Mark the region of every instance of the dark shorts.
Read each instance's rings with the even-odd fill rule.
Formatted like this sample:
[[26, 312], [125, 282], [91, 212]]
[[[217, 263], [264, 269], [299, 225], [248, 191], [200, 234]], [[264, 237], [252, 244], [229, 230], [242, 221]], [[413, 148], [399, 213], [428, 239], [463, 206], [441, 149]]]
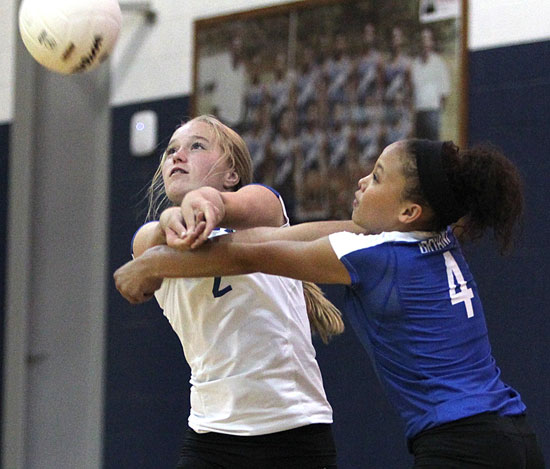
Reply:
[[336, 469], [336, 451], [330, 424], [313, 424], [289, 430], [265, 435], [253, 436], [236, 436], [210, 432], [199, 434], [189, 428], [184, 438], [178, 469], [309, 469]]
[[422, 432], [409, 441], [409, 448], [415, 459], [414, 468], [449, 469], [457, 468], [464, 469], [484, 468], [507, 469], [545, 469], [543, 456], [535, 434], [528, 423], [525, 415], [509, 416], [500, 416], [490, 413], [484, 413], [445, 424]]

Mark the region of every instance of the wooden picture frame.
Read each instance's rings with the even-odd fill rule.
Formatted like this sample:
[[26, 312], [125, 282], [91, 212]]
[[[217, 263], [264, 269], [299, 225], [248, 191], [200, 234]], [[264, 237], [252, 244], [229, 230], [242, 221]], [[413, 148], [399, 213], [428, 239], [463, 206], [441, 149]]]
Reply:
[[396, 140], [413, 137], [452, 140], [461, 146], [467, 143], [467, 0], [307, 0], [195, 21], [192, 115], [212, 114], [240, 133], [248, 145], [254, 162], [255, 180], [275, 188], [283, 196], [292, 221], [349, 218], [357, 180], [369, 173], [375, 160], [386, 145]]

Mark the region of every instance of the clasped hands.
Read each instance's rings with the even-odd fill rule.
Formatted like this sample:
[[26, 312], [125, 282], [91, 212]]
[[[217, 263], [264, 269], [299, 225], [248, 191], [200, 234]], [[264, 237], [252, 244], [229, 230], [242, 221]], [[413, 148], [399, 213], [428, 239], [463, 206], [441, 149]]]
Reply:
[[172, 207], [164, 210], [156, 226], [154, 239], [142, 255], [126, 263], [115, 271], [114, 278], [116, 287], [123, 297], [132, 304], [138, 304], [147, 301], [153, 297], [154, 293], [162, 285], [163, 277], [158, 275], [156, 267], [155, 250], [162, 249], [162, 245], [181, 250], [194, 249], [206, 241], [212, 230], [221, 223], [225, 215], [225, 208], [221, 194], [215, 189], [208, 187], [203, 187], [187, 194], [179, 207]]
[[225, 216], [225, 206], [220, 192], [210, 187], [202, 187], [187, 194], [179, 207], [168, 208], [161, 215], [159, 222], [159, 228], [165, 236], [166, 244], [171, 247], [178, 249], [193, 249], [204, 243], [214, 228], [222, 222]]

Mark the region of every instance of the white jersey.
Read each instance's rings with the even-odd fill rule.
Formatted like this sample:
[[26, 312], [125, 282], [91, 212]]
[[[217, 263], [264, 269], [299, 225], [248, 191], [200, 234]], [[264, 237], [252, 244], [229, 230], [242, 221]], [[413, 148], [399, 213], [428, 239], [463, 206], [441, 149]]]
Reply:
[[248, 275], [194, 279], [165, 279], [155, 295], [158, 302], [183, 345], [184, 354], [191, 369], [191, 410], [189, 418], [189, 426], [197, 432], [214, 432], [237, 435], [256, 435], [272, 433], [314, 423], [332, 423], [332, 410], [324, 392], [320, 370], [316, 361], [305, 304], [302, 282], [286, 278], [257, 273]]

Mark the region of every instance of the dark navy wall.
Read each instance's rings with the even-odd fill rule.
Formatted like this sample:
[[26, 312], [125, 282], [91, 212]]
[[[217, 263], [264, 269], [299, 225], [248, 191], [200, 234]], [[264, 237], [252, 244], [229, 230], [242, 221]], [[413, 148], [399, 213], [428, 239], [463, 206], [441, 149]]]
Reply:
[[[106, 385], [104, 448], [104, 469], [116, 469], [134, 467], [142, 469], [175, 468], [181, 436], [187, 420], [189, 395], [189, 373], [179, 341], [154, 300], [139, 306], [130, 306], [118, 293], [110, 280], [108, 300]], [[112, 114], [112, 151], [109, 266], [110, 272], [131, 259], [130, 242], [135, 231], [143, 223], [145, 215], [144, 190], [158, 165], [160, 155], [172, 133], [188, 112], [188, 98], [179, 98], [116, 108]], [[130, 155], [129, 144], [130, 119], [134, 113], [149, 108], [157, 113], [159, 121], [159, 150], [149, 157], [135, 158]]]
[[503, 378], [518, 389], [527, 405], [531, 420], [538, 431], [547, 463], [550, 464], [550, 355], [547, 348], [550, 343], [549, 296], [550, 284], [549, 277], [550, 255], [549, 243], [550, 223], [547, 211], [550, 204], [550, 60], [550, 41], [475, 52], [470, 55], [469, 139], [473, 143], [488, 140], [500, 146], [519, 167], [524, 177], [526, 210], [523, 236], [513, 254], [507, 257], [498, 257], [489, 242], [485, 242], [470, 253], [470, 262], [484, 299], [484, 303], [494, 354], [502, 370]]
[[[0, 350], [3, 350], [5, 315], [5, 295], [6, 275], [7, 231], [8, 190], [8, 169], [9, 139], [10, 127], [7, 123], [0, 125]], [[2, 406], [3, 398], [2, 394], [3, 386], [3, 354], [0, 352], [0, 417], [2, 414]], [[2, 437], [1, 432], [2, 425], [0, 421], [0, 442]]]
[[[550, 364], [548, 350], [550, 331], [547, 308], [549, 251], [545, 239], [550, 231], [547, 208], [550, 204], [548, 187], [550, 134], [547, 129], [550, 116], [550, 60], [550, 42], [546, 42], [470, 53], [469, 137], [471, 142], [489, 140], [498, 145], [516, 161], [525, 177], [527, 211], [522, 245], [509, 257], [501, 258], [488, 240], [466, 252], [483, 297], [494, 354], [502, 370], [504, 380], [519, 390], [529, 408], [531, 419], [539, 434], [546, 457], [550, 462], [550, 398]], [[111, 283], [109, 299], [105, 456], [105, 468], [133, 467], [162, 469], [173, 467], [189, 408], [189, 372], [177, 339], [154, 302], [136, 307], [128, 305], [118, 294]], [[410, 467], [412, 460], [406, 449], [402, 424], [382, 392], [365, 353], [349, 327], [347, 332], [327, 346], [315, 341], [327, 393], [334, 410], [334, 430], [339, 456], [339, 469], [398, 469]], [[110, 266], [112, 271], [129, 259], [129, 244], [133, 233], [143, 219], [136, 194], [145, 186], [157, 165], [158, 157], [137, 160], [129, 156], [129, 123], [132, 113], [141, 109], [156, 109], [161, 124], [160, 135], [167, 139], [187, 110], [187, 99], [176, 99], [115, 109], [113, 113], [113, 145]], [[326, 293], [337, 305], [341, 305], [342, 288], [325, 286]]]

